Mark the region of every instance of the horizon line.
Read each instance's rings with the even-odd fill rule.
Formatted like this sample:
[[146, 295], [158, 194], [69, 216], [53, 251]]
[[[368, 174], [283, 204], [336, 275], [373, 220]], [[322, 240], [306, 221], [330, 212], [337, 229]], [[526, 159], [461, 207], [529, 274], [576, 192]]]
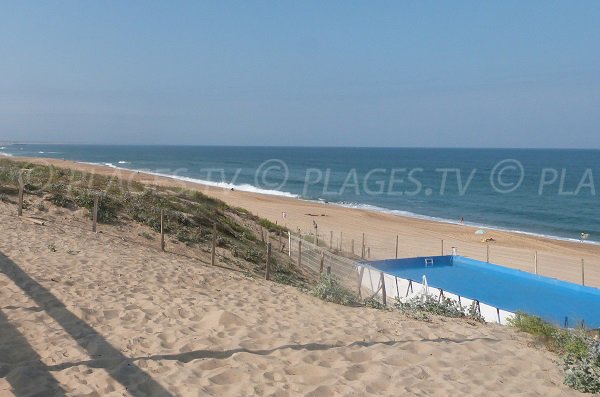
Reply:
[[60, 142], [28, 141], [0, 141], [0, 145], [52, 145], [75, 146], [140, 146], [159, 147], [163, 146], [174, 147], [208, 147], [257, 148], [297, 148], [358, 149], [455, 149], [492, 150], [496, 149], [513, 150], [586, 150], [596, 151], [600, 148], [566, 147], [520, 147], [504, 146], [490, 147], [480, 146], [476, 147], [460, 146], [355, 146], [351, 145], [345, 146], [339, 146], [325, 145], [321, 146], [313, 145], [244, 145], [222, 144], [173, 144], [131, 143], [84, 143], [78, 142], [74, 143]]

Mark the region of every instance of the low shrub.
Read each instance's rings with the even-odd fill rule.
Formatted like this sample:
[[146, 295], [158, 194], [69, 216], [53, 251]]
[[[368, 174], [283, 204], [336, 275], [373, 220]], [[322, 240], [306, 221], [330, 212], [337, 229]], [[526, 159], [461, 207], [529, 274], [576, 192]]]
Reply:
[[385, 309], [385, 305], [377, 300], [373, 298], [367, 298], [363, 300], [363, 303], [366, 308], [367, 307], [377, 309]]
[[342, 285], [334, 276], [325, 274], [321, 276], [319, 281], [310, 293], [315, 296], [325, 301], [343, 305], [353, 305], [357, 304], [357, 299], [354, 293]]
[[538, 317], [526, 315], [522, 313], [517, 313], [514, 317], [508, 320], [509, 325], [513, 326], [521, 331], [540, 337], [546, 340], [550, 340], [553, 337], [557, 330], [557, 328]]
[[143, 237], [148, 240], [153, 240], [154, 238], [151, 234], [145, 231], [138, 233], [139, 236]]
[[600, 393], [600, 352], [596, 351], [597, 352], [588, 354], [582, 357], [578, 357], [575, 355], [568, 354], [563, 357], [563, 364], [565, 371], [565, 376], [564, 383], [568, 386], [583, 393]]
[[74, 202], [65, 195], [62, 193], [58, 192], [56, 193], [55, 193], [50, 196], [49, 201], [55, 205], [60, 207], [67, 208], [74, 206]]
[[259, 223], [262, 227], [273, 233], [282, 234], [286, 232], [288, 230], [284, 227], [279, 225], [272, 222], [267, 219], [263, 218], [260, 218]]
[[[110, 223], [117, 220], [119, 211], [121, 206], [120, 202], [107, 195], [100, 195], [98, 202], [98, 221], [102, 223]], [[75, 202], [76, 202], [78, 206], [88, 209], [90, 217], [93, 215], [94, 201], [94, 193], [84, 190], [80, 190], [76, 192]]]
[[437, 315], [454, 318], [469, 318], [480, 322], [484, 322], [483, 318], [479, 313], [474, 305], [467, 307], [462, 306], [457, 302], [451, 299], [442, 297], [441, 299], [425, 294], [427, 295], [417, 296], [403, 302], [401, 301], [396, 303], [396, 307], [402, 312], [414, 318], [422, 317], [422, 313]]
[[562, 355], [563, 365], [565, 372], [564, 384], [580, 392], [591, 393], [600, 393], [600, 341], [591, 338], [586, 329], [561, 329], [535, 316], [530, 316], [523, 313], [516, 313], [515, 318], [509, 319], [509, 324], [524, 332], [531, 334], [541, 339], [549, 350]]

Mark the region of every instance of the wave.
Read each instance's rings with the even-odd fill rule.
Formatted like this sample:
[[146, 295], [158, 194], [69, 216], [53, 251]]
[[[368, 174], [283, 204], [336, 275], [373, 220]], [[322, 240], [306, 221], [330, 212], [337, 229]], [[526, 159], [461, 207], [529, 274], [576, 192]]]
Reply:
[[294, 198], [300, 198], [300, 196], [289, 192], [259, 188], [253, 185], [247, 184], [234, 184], [227, 182], [217, 182], [182, 176], [178, 176], [148, 171], [138, 170], [141, 172], [152, 175], [171, 178], [174, 179], [203, 185], [225, 189], [232, 189], [240, 191], [283, 197]]
[[[328, 202], [327, 204], [356, 209], [361, 209], [374, 212], [379, 212], [399, 216], [436, 222], [457, 225], [463, 225], [460, 221], [444, 218], [424, 215], [402, 210], [394, 210], [373, 205], [347, 202]], [[600, 242], [587, 240], [582, 242], [580, 239], [556, 236], [541, 233], [531, 232], [478, 223], [468, 222], [464, 222], [464, 225], [476, 228], [512, 233], [560, 241], [573, 242], [594, 245], [600, 245]]]
[[249, 184], [234, 184], [226, 182], [217, 182], [188, 177], [156, 172], [149, 170], [126, 168], [117, 166], [111, 163], [78, 162], [85, 164], [106, 166], [111, 168], [131, 171], [135, 171], [146, 174], [174, 179], [198, 184], [207, 186], [216, 187], [229, 190], [232, 189], [240, 191], [269, 195], [292, 198], [300, 198], [300, 196], [289, 192], [274, 190], [260, 188]]
[[0, 152], [0, 155], [7, 157], [13, 157], [13, 154], [8, 153]]
[[[116, 169], [138, 172], [150, 175], [169, 178], [182, 181], [229, 190], [230, 189], [252, 193], [299, 199], [312, 202], [317, 202], [328, 205], [333, 205], [348, 208], [352, 208], [423, 220], [447, 224], [460, 225], [461, 221], [445, 218], [425, 215], [403, 210], [391, 209], [363, 203], [347, 202], [333, 202], [325, 200], [321, 198], [307, 198], [300, 195], [285, 191], [266, 189], [249, 184], [235, 184], [227, 182], [217, 182], [184, 176], [175, 175], [148, 170], [129, 168], [118, 166], [130, 164], [130, 162], [124, 161], [117, 161], [118, 165], [108, 162], [103, 163], [93, 162], [84, 162], [80, 161], [79, 163], [104, 166]], [[513, 229], [491, 225], [469, 222], [465, 222], [464, 224], [471, 227], [512, 233], [560, 241], [572, 242], [595, 245], [600, 245], [600, 241], [592, 241], [588, 240], [583, 242], [576, 238], [563, 237], [541, 233]], [[0, 152], [2, 156], [12, 157], [13, 155], [9, 153]]]

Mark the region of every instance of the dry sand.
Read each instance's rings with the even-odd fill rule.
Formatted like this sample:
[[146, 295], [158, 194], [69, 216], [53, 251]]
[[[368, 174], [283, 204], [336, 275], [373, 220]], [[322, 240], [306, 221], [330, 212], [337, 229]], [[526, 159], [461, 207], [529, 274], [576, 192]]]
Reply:
[[[260, 216], [287, 226], [294, 230], [300, 229], [305, 233], [313, 232], [313, 221], [317, 222], [321, 238], [335, 246], [339, 246], [341, 233], [342, 248], [349, 253], [350, 249], [354, 239], [355, 253], [359, 252], [363, 232], [372, 259], [394, 258], [395, 254], [396, 236], [399, 236], [399, 257], [405, 257], [440, 254], [443, 243], [445, 254], [449, 254], [453, 246], [458, 247], [458, 253], [466, 256], [499, 264], [531, 272], [536, 271], [535, 258], [537, 250], [537, 270], [539, 274], [577, 283], [582, 283], [581, 259], [584, 259], [584, 280], [586, 285], [600, 287], [600, 245], [584, 244], [515, 233], [490, 230], [483, 236], [474, 234], [475, 228], [412, 218], [358, 209], [347, 208], [290, 198], [223, 189], [162, 177], [107, 167], [53, 159], [31, 158], [14, 158], [40, 164], [48, 164], [106, 175], [117, 175], [125, 181], [133, 180], [156, 185], [182, 187], [199, 190], [206, 194], [220, 199], [233, 206], [242, 207]], [[486, 244], [481, 242], [482, 238], [493, 238], [493, 242]], [[285, 220], [282, 216], [283, 211], [288, 214]]]
[[[186, 256], [160, 252], [155, 248], [123, 241], [116, 229], [97, 235], [71, 224], [50, 222], [44, 227], [17, 218], [4, 207], [0, 211], [0, 396], [59, 395], [94, 396], [253, 396], [364, 396], [369, 395], [472, 396], [561, 396], [578, 394], [562, 384], [563, 375], [552, 354], [531, 346], [531, 339], [506, 327], [437, 318], [430, 322], [411, 320], [396, 312], [346, 307], [322, 302], [291, 287], [246, 277], [239, 273], [216, 268]], [[225, 196], [228, 200], [243, 205], [250, 195]], [[369, 224], [370, 214], [361, 213], [363, 225]], [[254, 209], [266, 208], [263, 201]]]

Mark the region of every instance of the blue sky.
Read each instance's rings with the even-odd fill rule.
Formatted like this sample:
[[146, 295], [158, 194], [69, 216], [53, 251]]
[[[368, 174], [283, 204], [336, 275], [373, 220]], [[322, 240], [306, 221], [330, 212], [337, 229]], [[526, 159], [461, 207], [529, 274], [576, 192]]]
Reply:
[[117, 143], [350, 146], [536, 147], [600, 147], [600, 1], [475, 1], [471, 2], [397, 1], [242, 1], [186, 2], [108, 1], [0, 2], [0, 140], [41, 141], [84, 143]]

